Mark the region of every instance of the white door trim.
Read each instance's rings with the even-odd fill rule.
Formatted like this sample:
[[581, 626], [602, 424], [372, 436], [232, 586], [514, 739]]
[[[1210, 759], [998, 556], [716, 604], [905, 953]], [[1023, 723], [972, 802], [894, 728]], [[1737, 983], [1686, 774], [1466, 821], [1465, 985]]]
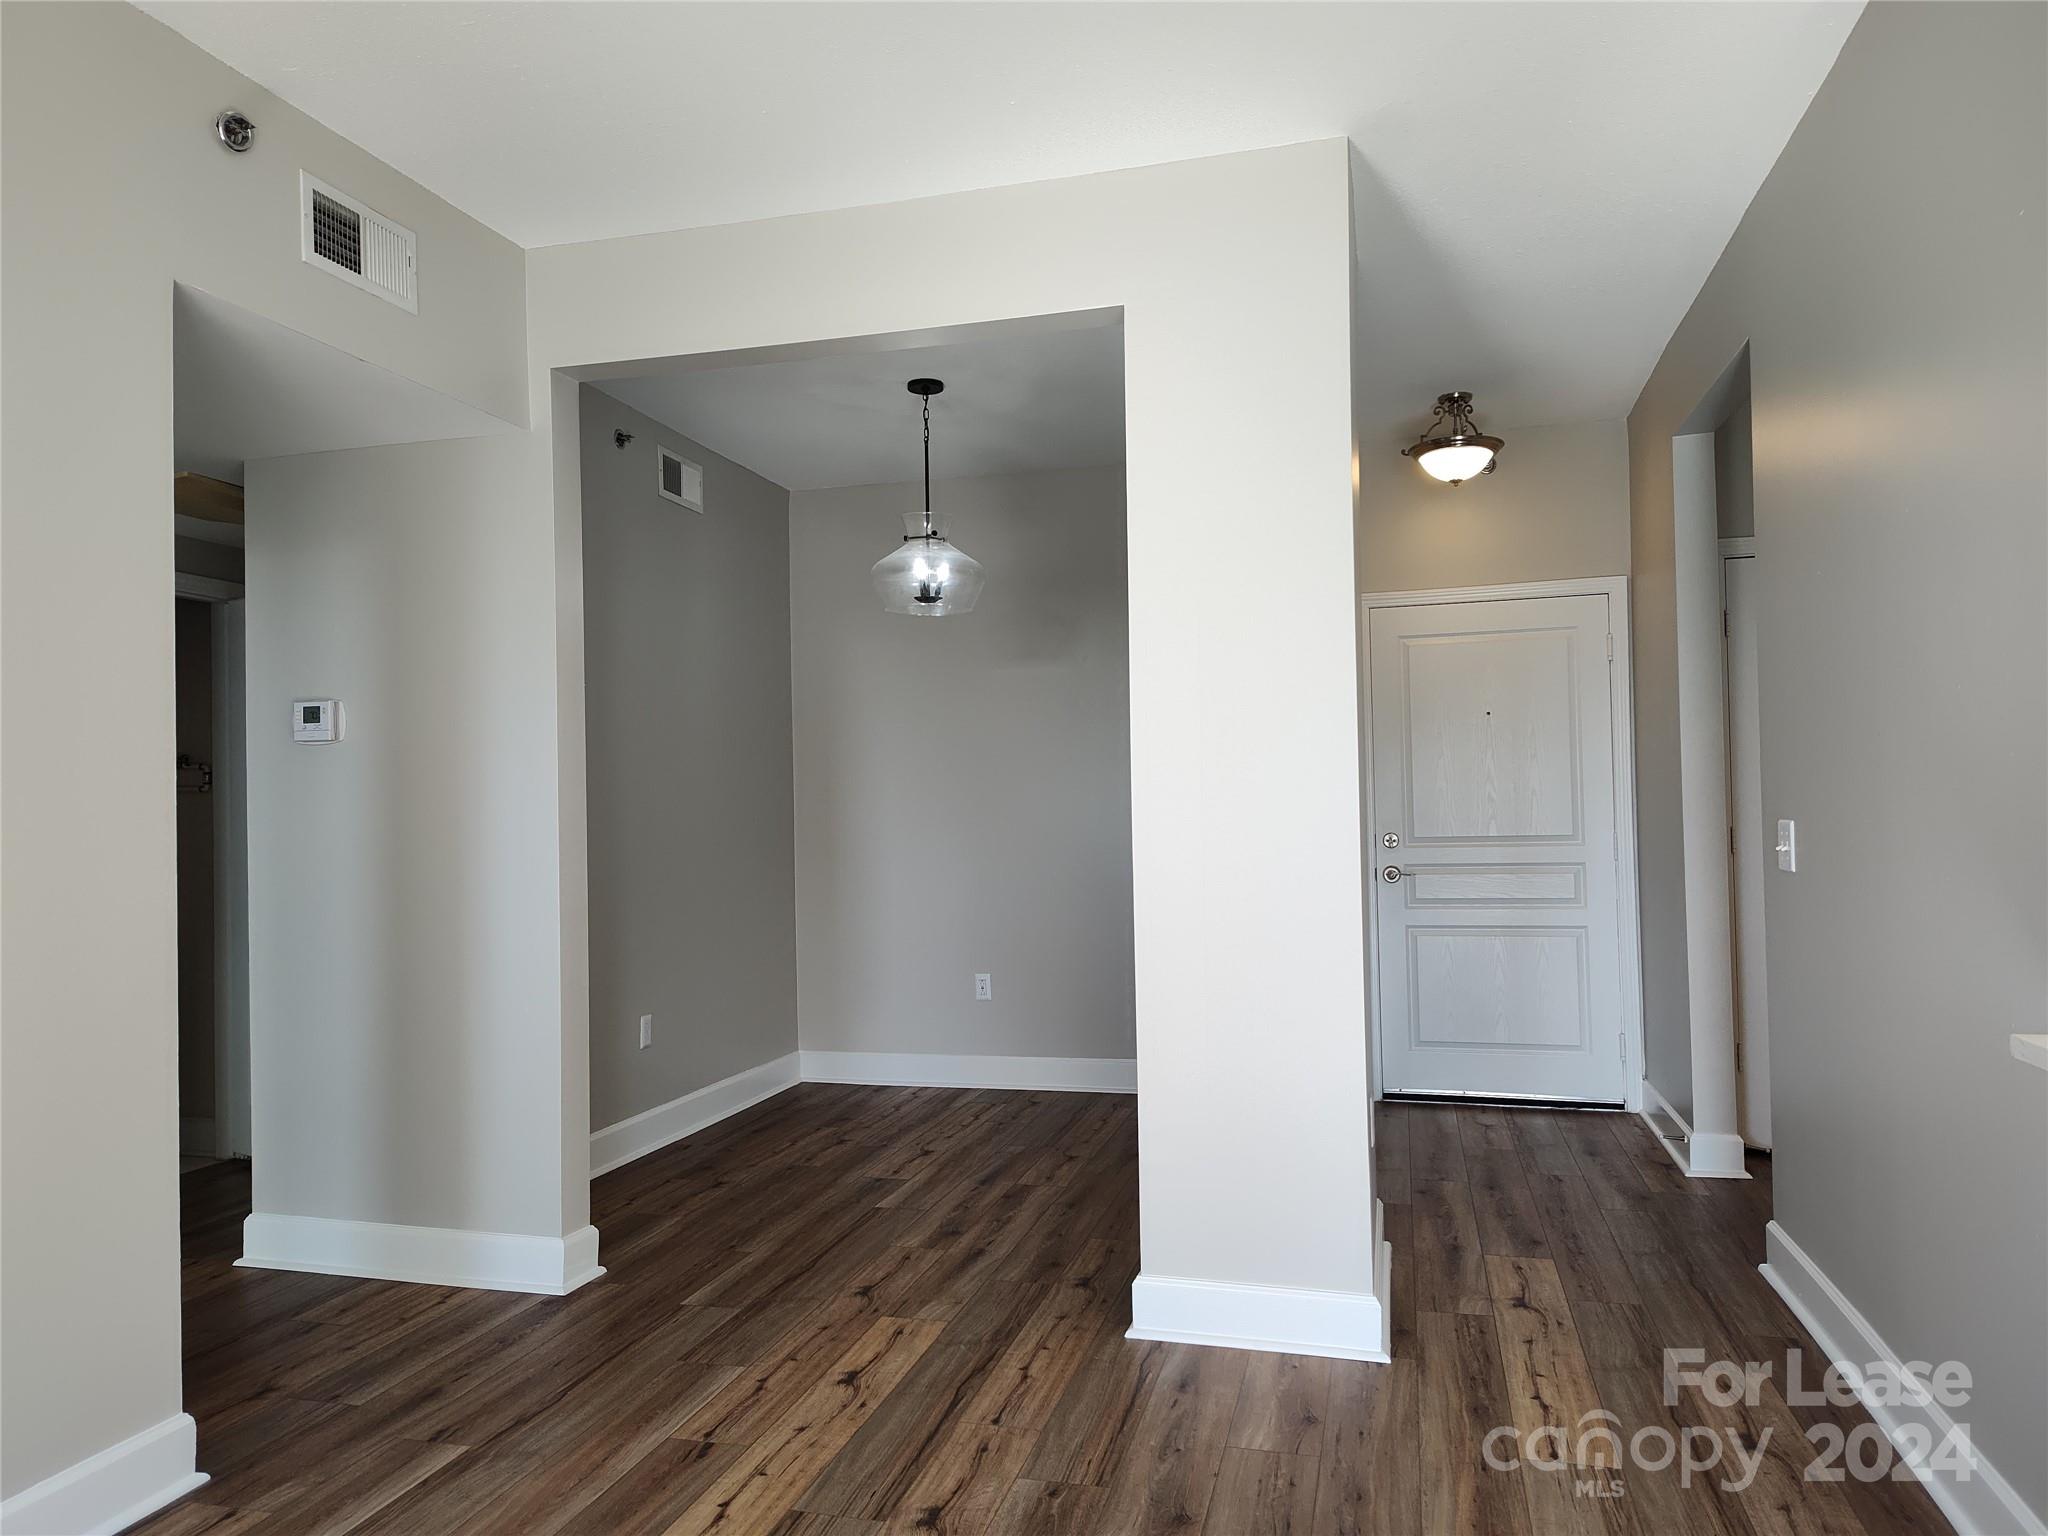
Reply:
[[[1614, 649], [1609, 681], [1615, 757], [1615, 804], [1618, 863], [1617, 895], [1623, 1024], [1627, 1054], [1624, 1074], [1625, 1108], [1638, 1112], [1643, 1105], [1643, 1001], [1638, 884], [1632, 693], [1632, 628], [1628, 576], [1607, 577], [1400, 592], [1369, 593], [1361, 595], [1361, 744], [1367, 880], [1371, 881], [1380, 835], [1372, 780], [1370, 616], [1373, 609], [1464, 602], [1503, 601], [1540, 597], [1607, 596]], [[1378, 1099], [1381, 1070], [1381, 1024], [1377, 979], [1381, 969], [1377, 919], [1368, 922], [1368, 954], [1373, 976], [1366, 990], [1372, 1039], [1373, 1097]]]

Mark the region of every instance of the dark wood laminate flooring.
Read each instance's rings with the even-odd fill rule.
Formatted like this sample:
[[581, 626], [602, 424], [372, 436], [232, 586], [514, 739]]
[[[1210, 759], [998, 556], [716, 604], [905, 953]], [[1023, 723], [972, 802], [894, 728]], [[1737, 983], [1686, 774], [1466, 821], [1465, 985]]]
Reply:
[[[330, 1533], [526, 1536], [913, 1536], [924, 1533], [1072, 1536], [1618, 1532], [1633, 1536], [1944, 1531], [1924, 1491], [1907, 1483], [1807, 1482], [1810, 1424], [1862, 1422], [1853, 1410], [1793, 1408], [1771, 1387], [1755, 1406], [1665, 1405], [1661, 1348], [1689, 1344], [1716, 1358], [1775, 1360], [1804, 1335], [1756, 1272], [1771, 1195], [1766, 1160], [1749, 1184], [1679, 1180], [1641, 1123], [1614, 1115], [1383, 1105], [1378, 1140], [1380, 1185], [1396, 1255], [1391, 1366], [1126, 1341], [1129, 1285], [1137, 1267], [1135, 1102], [1123, 1097], [806, 1085], [595, 1181], [592, 1201], [609, 1275], [564, 1299], [233, 1269], [249, 1197], [246, 1167], [220, 1164], [185, 1176], [185, 1389], [210, 1483], [138, 1528], [152, 1536]], [[1481, 1447], [1495, 1425], [1535, 1432], [1604, 1408], [1622, 1430], [1701, 1423], [1771, 1445], [1757, 1478], [1741, 1493], [1634, 1467], [1486, 1468]], [[1586, 1491], [1616, 1475], [1618, 1497]]]

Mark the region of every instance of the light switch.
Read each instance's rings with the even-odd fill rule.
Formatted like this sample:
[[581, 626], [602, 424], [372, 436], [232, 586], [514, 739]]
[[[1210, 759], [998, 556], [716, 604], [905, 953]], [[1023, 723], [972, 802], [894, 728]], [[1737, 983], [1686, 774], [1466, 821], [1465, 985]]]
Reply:
[[1775, 848], [1778, 868], [1785, 872], [1796, 872], [1797, 865], [1796, 844], [1796, 826], [1794, 820], [1780, 818], [1777, 822], [1777, 832]]

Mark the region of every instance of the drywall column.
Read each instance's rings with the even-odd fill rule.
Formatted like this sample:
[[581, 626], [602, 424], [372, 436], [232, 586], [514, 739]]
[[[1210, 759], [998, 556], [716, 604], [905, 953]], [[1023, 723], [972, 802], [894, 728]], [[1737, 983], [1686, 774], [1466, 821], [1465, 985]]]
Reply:
[[1684, 888], [1691, 1078], [1689, 1101], [1668, 1104], [1690, 1123], [1685, 1159], [1693, 1176], [1746, 1177], [1737, 1114], [1731, 950], [1724, 654], [1715, 467], [1715, 436], [1709, 431], [1672, 439], [1673, 533], [1678, 651], [1677, 675], [1683, 817]]
[[[567, 1107], [555, 707], [555, 548], [540, 458], [527, 433], [252, 461], [247, 475], [249, 843], [254, 1210], [245, 1227], [245, 1263], [548, 1292], [571, 1289], [596, 1275], [596, 1234], [586, 1225], [587, 1161], [566, 1167], [562, 1149], [587, 1140], [587, 1114]], [[313, 746], [292, 740], [289, 708], [299, 698], [338, 698], [345, 722], [341, 741]]]
[[[1382, 1267], [1371, 1181], [1358, 745], [1357, 618], [1353, 582], [1349, 154], [1335, 141], [877, 207], [529, 251], [529, 317], [536, 411], [551, 410], [558, 483], [578, 452], [574, 399], [550, 383], [555, 368], [615, 375], [628, 360], [799, 348], [909, 332], [940, 341], [982, 325], [1122, 307], [1126, 344], [1133, 876], [1143, 1271], [1133, 1297], [1138, 1332], [1333, 1354], [1383, 1353]], [[1287, 539], [1285, 579], [1261, 579], [1245, 551], [1266, 533]], [[565, 561], [574, 560], [575, 491], [564, 486], [556, 504]], [[562, 667], [562, 716], [580, 719], [581, 675]]]

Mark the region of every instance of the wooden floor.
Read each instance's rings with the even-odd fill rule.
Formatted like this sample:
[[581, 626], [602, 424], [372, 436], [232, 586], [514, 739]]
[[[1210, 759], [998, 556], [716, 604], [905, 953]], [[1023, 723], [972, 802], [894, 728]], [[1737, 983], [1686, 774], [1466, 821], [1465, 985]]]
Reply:
[[[1690, 1183], [1678, 1177], [1639, 1122], [1615, 1116], [1386, 1105], [1378, 1137], [1394, 1269], [1395, 1364], [1382, 1366], [1124, 1340], [1136, 1248], [1135, 1102], [1126, 1097], [805, 1086], [596, 1181], [592, 1199], [609, 1275], [563, 1299], [232, 1269], [249, 1190], [245, 1165], [216, 1165], [185, 1176], [185, 1387], [209, 1484], [140, 1528], [153, 1536], [312, 1533], [695, 1533], [852, 1536], [918, 1532], [1058, 1536], [1388, 1532], [1873, 1533], [1946, 1529], [1915, 1485], [1803, 1482], [1812, 1409], [1791, 1407], [1770, 1387], [1758, 1408], [1664, 1405], [1661, 1346], [1693, 1345], [1712, 1358], [1778, 1359], [1800, 1331], [1755, 1271], [1770, 1200], [1767, 1162], [1754, 1183]], [[1488, 1471], [1480, 1447], [1491, 1427], [1566, 1424], [1601, 1406], [1623, 1427], [1700, 1424], [1772, 1439], [1762, 1474], [1740, 1495], [1626, 1466], [1618, 1498], [1574, 1492], [1585, 1471]]]

